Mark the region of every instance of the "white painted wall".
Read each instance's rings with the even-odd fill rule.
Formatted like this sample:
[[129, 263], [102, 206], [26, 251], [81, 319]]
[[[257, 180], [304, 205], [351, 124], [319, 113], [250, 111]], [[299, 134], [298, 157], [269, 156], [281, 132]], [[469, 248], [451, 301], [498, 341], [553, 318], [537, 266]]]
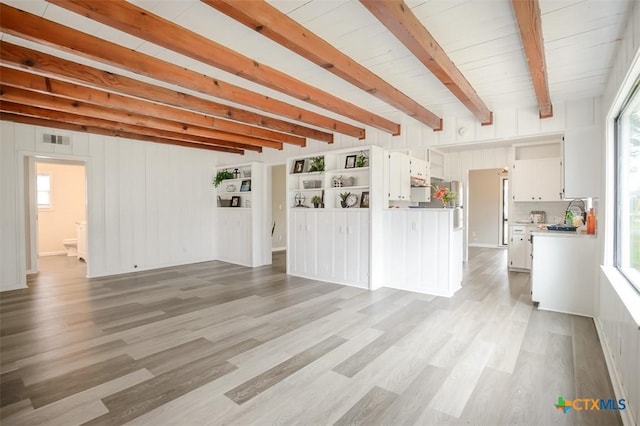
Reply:
[[[603, 99], [603, 111], [599, 119], [604, 123], [606, 145], [602, 145], [601, 156], [606, 159], [606, 170], [601, 174], [606, 177], [601, 196], [601, 206], [598, 221], [598, 235], [600, 246], [600, 259], [606, 273], [601, 274], [597, 304], [597, 315], [596, 322], [617, 396], [626, 398], [628, 408], [621, 413], [626, 424], [640, 424], [640, 314], [640, 296], [624, 280], [613, 266], [614, 198], [614, 167], [615, 157], [613, 149], [614, 144], [613, 121], [626, 95], [640, 74], [640, 2], [636, 0], [632, 10], [610, 73]], [[604, 223], [604, 232], [599, 231]]]
[[[60, 131], [1, 121], [0, 126], [0, 231], [0, 290], [8, 290], [26, 287], [23, 201], [22, 156], [26, 153], [74, 158], [87, 161], [89, 258], [88, 271], [89, 276], [100, 276], [215, 259], [216, 255], [214, 241], [216, 208], [212, 181], [217, 159], [215, 152], [80, 133]], [[73, 142], [72, 147], [45, 145], [41, 143], [41, 133], [45, 130], [50, 133], [71, 134]]]
[[[402, 132], [399, 136], [393, 136], [373, 128], [366, 126], [366, 140], [361, 140], [335, 133], [334, 144], [329, 144], [308, 139], [306, 148], [286, 144], [283, 150], [264, 149], [263, 153], [246, 153], [247, 161], [261, 161], [268, 164], [280, 164], [290, 157], [308, 155], [317, 152], [355, 147], [365, 144], [377, 145], [389, 150], [419, 150], [428, 147], [447, 147], [451, 146], [520, 139], [561, 134], [567, 129], [587, 127], [594, 125], [601, 114], [599, 98], [588, 98], [554, 103], [554, 117], [543, 120], [539, 120], [537, 108], [531, 107], [516, 109], [494, 110], [494, 125], [482, 127], [472, 114], [461, 105], [449, 106], [443, 116], [444, 130], [436, 132], [407, 116], [398, 117]], [[223, 155], [219, 164], [232, 164], [238, 160], [230, 155]], [[467, 131], [462, 137], [458, 132], [459, 127], [466, 127]], [[494, 167], [494, 164], [486, 167], [471, 167], [476, 169]], [[484, 150], [481, 146], [469, 150]]]
[[76, 238], [76, 222], [86, 220], [85, 185], [85, 167], [81, 165], [59, 164], [36, 162], [36, 174], [48, 174], [51, 178], [52, 187], [51, 191], [52, 201], [51, 208], [43, 209], [38, 209], [38, 248], [40, 256], [65, 253], [63, 239]]

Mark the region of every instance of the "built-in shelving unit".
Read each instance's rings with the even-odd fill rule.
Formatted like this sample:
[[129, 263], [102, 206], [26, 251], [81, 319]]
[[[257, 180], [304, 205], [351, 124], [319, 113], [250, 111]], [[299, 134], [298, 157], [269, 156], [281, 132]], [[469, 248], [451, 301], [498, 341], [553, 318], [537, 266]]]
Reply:
[[[319, 207], [328, 209], [337, 208], [342, 208], [340, 194], [353, 194], [349, 199], [349, 208], [367, 208], [370, 195], [370, 175], [371, 169], [369, 165], [370, 147], [365, 147], [361, 149], [321, 153], [323, 154], [290, 159], [288, 163], [288, 196], [289, 206], [297, 208], [314, 207], [312, 200], [314, 196], [320, 197], [322, 201]], [[317, 171], [317, 164], [322, 164], [323, 171]]]
[[216, 243], [219, 260], [252, 267], [271, 264], [271, 215], [265, 212], [270, 212], [270, 202], [266, 188], [267, 183], [265, 166], [261, 163], [254, 162], [246, 164], [220, 167], [215, 171], [227, 170], [232, 173], [233, 178], [223, 180], [216, 189], [218, 207], [217, 211]]
[[[294, 275], [365, 288], [376, 288], [382, 285], [382, 260], [375, 257], [384, 252], [374, 247], [382, 245], [382, 217], [384, 181], [383, 160], [383, 150], [373, 145], [355, 148], [324, 152], [306, 156], [290, 158], [287, 163], [288, 242], [287, 273]], [[321, 202], [314, 205], [314, 197], [318, 197]]]
[[227, 208], [231, 207], [236, 208], [250, 208], [252, 204], [252, 186], [253, 164], [247, 164], [245, 165], [219, 168], [217, 171], [224, 170], [229, 171], [234, 177], [230, 179], [223, 180], [217, 189], [218, 207], [222, 207]]

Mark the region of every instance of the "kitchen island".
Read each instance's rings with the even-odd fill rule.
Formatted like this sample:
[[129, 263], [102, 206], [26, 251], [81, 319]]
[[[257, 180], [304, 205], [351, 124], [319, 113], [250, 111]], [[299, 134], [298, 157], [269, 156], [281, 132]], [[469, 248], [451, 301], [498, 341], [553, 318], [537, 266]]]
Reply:
[[531, 287], [532, 301], [538, 304], [539, 309], [547, 310], [592, 317], [595, 313], [595, 303], [596, 282], [598, 275], [597, 236], [580, 233], [542, 230], [531, 231], [533, 250], [531, 274]]
[[384, 262], [384, 286], [399, 289], [441, 296], [450, 297], [461, 287], [463, 254], [463, 227], [454, 228], [454, 209], [434, 208], [389, 208], [383, 214], [385, 251]]

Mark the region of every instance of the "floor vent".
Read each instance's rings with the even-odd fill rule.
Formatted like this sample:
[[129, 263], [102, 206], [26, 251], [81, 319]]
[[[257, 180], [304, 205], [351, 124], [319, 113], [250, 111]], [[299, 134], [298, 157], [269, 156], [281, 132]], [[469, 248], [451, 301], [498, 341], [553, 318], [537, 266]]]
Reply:
[[70, 146], [71, 145], [71, 141], [69, 136], [65, 136], [49, 134], [43, 134], [43, 143], [47, 144], [60, 145]]

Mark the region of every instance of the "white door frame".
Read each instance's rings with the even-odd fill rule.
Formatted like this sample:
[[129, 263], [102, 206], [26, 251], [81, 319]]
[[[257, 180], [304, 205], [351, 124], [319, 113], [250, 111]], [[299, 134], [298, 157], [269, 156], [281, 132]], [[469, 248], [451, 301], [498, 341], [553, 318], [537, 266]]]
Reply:
[[[85, 169], [85, 205], [87, 222], [90, 223], [90, 208], [91, 203], [90, 196], [90, 158], [86, 157], [67, 154], [47, 153], [28, 151], [18, 151], [18, 158], [18, 204], [20, 212], [18, 216], [19, 222], [18, 250], [25, 255], [20, 257], [20, 269], [27, 275], [39, 272], [38, 257], [38, 234], [36, 189], [36, 174], [35, 163], [39, 160], [46, 160], [55, 163], [57, 159], [60, 164], [69, 161], [84, 165]], [[87, 276], [90, 276], [90, 235], [89, 226], [87, 229]], [[29, 238], [29, 249], [27, 252], [27, 238]]]

